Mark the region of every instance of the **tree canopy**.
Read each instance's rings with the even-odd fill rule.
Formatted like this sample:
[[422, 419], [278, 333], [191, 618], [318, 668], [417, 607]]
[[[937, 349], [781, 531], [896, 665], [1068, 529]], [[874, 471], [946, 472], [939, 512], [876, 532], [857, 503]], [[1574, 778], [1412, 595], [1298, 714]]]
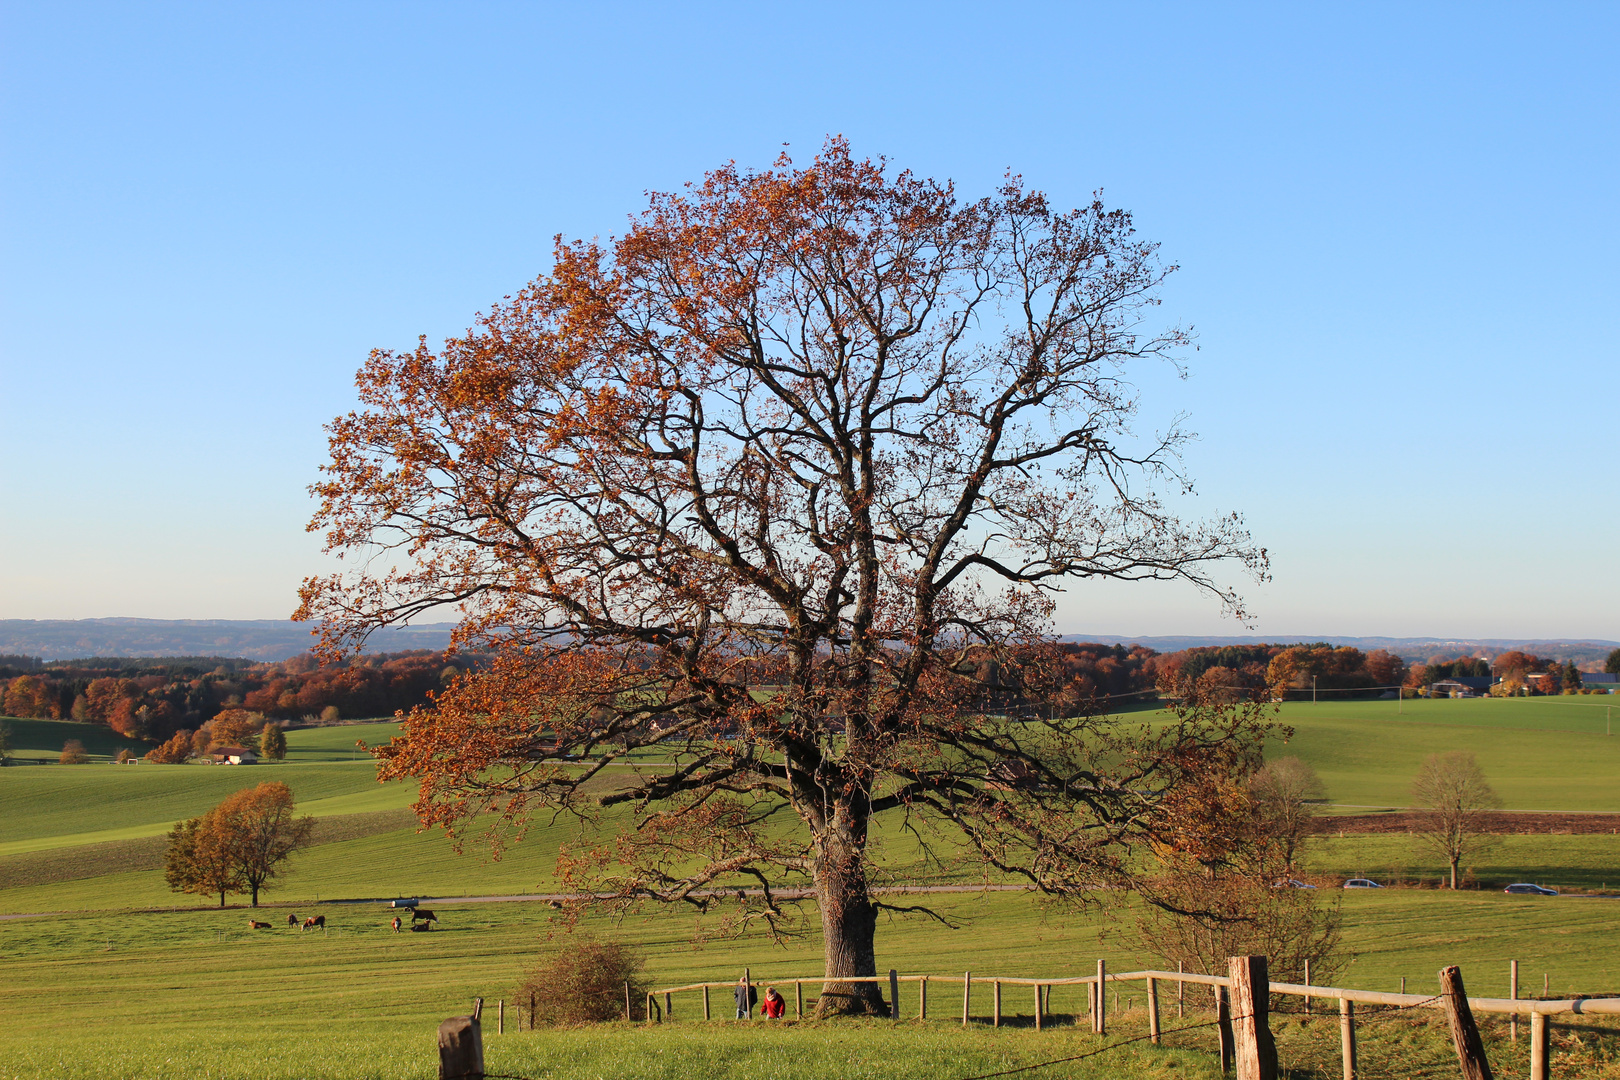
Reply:
[[[464, 672], [381, 753], [383, 777], [418, 779], [420, 819], [458, 830], [490, 817], [519, 824], [540, 809], [596, 820], [606, 807], [631, 807], [630, 823], [563, 865], [578, 885], [619, 899], [733, 904], [737, 925], [792, 930], [783, 885], [814, 886], [830, 977], [872, 975], [876, 918], [868, 844], [872, 816], [887, 813], [1049, 893], [1067, 896], [1132, 882], [1132, 851], [1189, 834], [1175, 820], [1205, 813], [1177, 798], [1203, 776], [1252, 769], [1265, 723], [1252, 709], [1187, 703], [1166, 725], [1124, 725], [1086, 709], [1043, 707], [1064, 668], [1048, 637], [1053, 591], [1085, 578], [1182, 581], [1241, 612], [1239, 596], [1216, 577], [1226, 562], [1263, 578], [1267, 563], [1235, 514], [1187, 522], [1160, 495], [1185, 488], [1179, 427], [1139, 440], [1130, 372], [1143, 362], [1179, 363], [1190, 335], [1152, 320], [1166, 268], [1123, 211], [1095, 202], [1063, 213], [1011, 176], [994, 196], [963, 203], [950, 186], [860, 159], [833, 139], [811, 165], [747, 172], [727, 165], [679, 193], [662, 194], [612, 243], [558, 241], [553, 269], [438, 348], [374, 352], [357, 378], [363, 408], [334, 421], [316, 519], [332, 552], [368, 556], [354, 572], [305, 581], [299, 617], [322, 619], [327, 653], [341, 656], [373, 630], [449, 605], [463, 614], [456, 641], [495, 652], [489, 670]], [[877, 1010], [874, 984], [832, 982], [822, 1007]]]
[[177, 823], [171, 831], [165, 863], [165, 879], [174, 891], [204, 895], [219, 895], [222, 908], [227, 893], [249, 892], [252, 906], [258, 906], [259, 892], [284, 872], [290, 855], [308, 845], [314, 826], [313, 817], [294, 817], [294, 800], [290, 788], [284, 782], [270, 781], [236, 792], [202, 816]]

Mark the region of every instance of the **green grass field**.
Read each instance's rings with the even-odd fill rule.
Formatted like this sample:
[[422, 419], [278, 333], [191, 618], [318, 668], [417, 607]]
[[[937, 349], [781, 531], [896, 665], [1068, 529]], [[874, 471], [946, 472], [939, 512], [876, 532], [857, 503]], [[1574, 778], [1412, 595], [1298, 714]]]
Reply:
[[1402, 807], [1410, 804], [1409, 786], [1427, 754], [1456, 750], [1473, 751], [1507, 809], [1580, 812], [1620, 812], [1620, 736], [1605, 736], [1605, 707], [1586, 704], [1610, 699], [1592, 696], [1562, 698], [1422, 700], [1401, 703], [1380, 701], [1292, 703], [1282, 706], [1279, 719], [1296, 730], [1290, 742], [1268, 745], [1268, 756], [1294, 754], [1315, 767], [1333, 802], [1355, 806]]
[[[292, 910], [327, 915], [326, 934], [287, 929], [248, 931], [244, 910], [97, 914], [0, 922], [0, 952], [7, 974], [0, 996], [10, 1046], [0, 1075], [156, 1076], [198, 1069], [208, 1076], [431, 1076], [431, 1036], [438, 1019], [465, 1011], [473, 996], [510, 1000], [513, 987], [558, 930], [549, 907], [526, 903], [435, 905], [444, 927], [431, 934], [393, 934], [383, 905], [323, 905]], [[838, 1076], [963, 1076], [1096, 1047], [1089, 1034], [1065, 1026], [1037, 1035], [1027, 1027], [1031, 1005], [1010, 989], [1003, 1000], [1010, 1030], [953, 1032], [960, 992], [937, 985], [931, 998], [936, 1024], [806, 1025], [789, 1034], [702, 1024], [697, 994], [676, 996], [673, 1027], [513, 1035], [491, 1042], [490, 1067], [529, 1076], [665, 1076], [696, 1067], [719, 1046], [733, 1047], [737, 1059], [713, 1062], [720, 1075], [796, 1076], [810, 1066]], [[1439, 966], [1460, 963], [1475, 994], [1504, 993], [1508, 958], [1518, 958], [1526, 987], [1547, 973], [1554, 994], [1620, 988], [1620, 959], [1607, 944], [1614, 911], [1599, 901], [1539, 903], [1527, 898], [1411, 891], [1346, 896], [1347, 942], [1356, 956], [1337, 984], [1374, 989], [1429, 988]], [[1031, 976], [1088, 974], [1101, 956], [1116, 970], [1155, 965], [1158, 959], [1133, 947], [1124, 932], [1130, 912], [1043, 907], [1015, 894], [941, 896], [938, 906], [961, 927], [952, 931], [917, 919], [888, 919], [878, 929], [879, 965], [913, 973]], [[787, 945], [713, 940], [695, 948], [690, 917], [660, 912], [590, 927], [641, 947], [655, 984], [734, 979], [744, 966], [767, 984], [819, 972], [819, 945], [812, 909], [808, 935]], [[1143, 1046], [1067, 1075], [1209, 1076], [1208, 1031], [1181, 1039], [1197, 1053], [1155, 1052]], [[1279, 1037], [1296, 1039], [1295, 1062], [1332, 1058], [1332, 1022], [1292, 1034], [1286, 1017]], [[1053, 993], [1058, 1022], [1084, 1011], [1084, 992], [1070, 987]], [[197, 1050], [218, 1037], [251, 1052], [211, 1061]], [[1141, 1033], [1139, 1015], [1116, 1019], [1115, 1038]], [[989, 988], [980, 982], [974, 1015], [989, 1014]], [[915, 986], [902, 994], [903, 1015], [915, 1017]], [[1124, 987], [1124, 1007], [1140, 1007], [1140, 988]], [[285, 910], [271, 907], [260, 914], [275, 923]], [[904, 1049], [905, 1062], [895, 1061], [891, 1035]]]
[[[410, 785], [380, 785], [354, 740], [385, 742], [394, 723], [290, 731], [288, 761], [257, 766], [32, 766], [0, 770], [0, 912], [71, 912], [75, 915], [0, 920], [0, 1009], [13, 1053], [0, 1061], [0, 1076], [431, 1076], [432, 1027], [476, 996], [503, 997], [556, 930], [550, 907], [535, 903], [437, 904], [442, 932], [393, 935], [384, 906], [333, 899], [486, 895], [553, 891], [555, 851], [572, 827], [536, 828], [497, 863], [476, 842], [458, 855], [443, 836], [415, 831]], [[1299, 755], [1317, 768], [1336, 804], [1404, 806], [1408, 783], [1428, 752], [1471, 749], [1510, 809], [1620, 812], [1620, 747], [1583, 699], [1404, 702], [1290, 703], [1281, 712], [1296, 734], [1267, 752]], [[949, 1025], [829, 1024], [765, 1031], [692, 1023], [698, 1004], [676, 1001], [678, 1025], [657, 1031], [621, 1025], [599, 1031], [514, 1034], [490, 1046], [491, 1069], [534, 1077], [796, 1076], [961, 1077], [1095, 1048], [1090, 1035], [1071, 1028], [960, 1032]], [[1620, 900], [1394, 889], [1343, 895], [1349, 963], [1338, 983], [1376, 990], [1428, 986], [1443, 963], [1461, 963], [1475, 993], [1503, 993], [1509, 958], [1521, 960], [1524, 983], [1539, 989], [1543, 971], [1553, 993], [1620, 993], [1620, 951], [1612, 947]], [[1132, 949], [1129, 908], [1052, 909], [1023, 894], [969, 893], [930, 898], [960, 929], [894, 919], [879, 928], [879, 964], [910, 972], [1074, 975], [1092, 970], [1099, 955], [1124, 968], [1161, 962]], [[246, 930], [246, 909], [210, 910], [169, 892], [160, 875], [163, 836], [176, 819], [199, 813], [237, 789], [272, 777], [292, 785], [300, 809], [320, 818], [316, 846], [295, 857], [292, 874], [266, 893], [272, 922], [287, 906], [328, 915], [328, 934]], [[700, 930], [689, 913], [651, 913], [595, 928], [641, 945], [658, 982], [733, 978], [743, 965], [765, 980], [816, 973], [821, 963], [813, 909], [808, 936], [779, 949], [761, 941], [693, 943]], [[1620, 890], [1620, 835], [1504, 837], [1470, 868], [1480, 881], [1532, 880], [1563, 888]], [[1311, 851], [1313, 872], [1400, 880], [1438, 876], [1440, 867], [1400, 834], [1319, 838]], [[1071, 1076], [1215, 1076], [1202, 1033], [1186, 1035], [1190, 1049], [1130, 1047], [1065, 1068]], [[52, 761], [63, 737], [78, 737], [105, 760], [122, 745], [115, 734], [85, 724], [12, 720], [13, 737]], [[1369, 1043], [1390, 1076], [1423, 1075], [1443, 1039], [1422, 1026]], [[961, 879], [962, 873], [919, 866], [915, 840], [896, 830], [878, 830], [880, 860], [905, 878]], [[1333, 1031], [1280, 1027], [1301, 1078], [1330, 1067]], [[1611, 1076], [1599, 1056], [1576, 1075]], [[1059, 1013], [1081, 1007], [1058, 994]]]

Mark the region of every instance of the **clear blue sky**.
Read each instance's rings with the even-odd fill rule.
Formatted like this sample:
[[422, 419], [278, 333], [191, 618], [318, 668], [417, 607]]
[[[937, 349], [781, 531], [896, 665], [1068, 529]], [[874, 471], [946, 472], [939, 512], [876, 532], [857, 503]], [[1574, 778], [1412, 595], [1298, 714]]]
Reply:
[[[829, 133], [978, 196], [1010, 166], [1068, 206], [1100, 188], [1179, 264], [1164, 309], [1199, 331], [1191, 380], [1143, 379], [1148, 422], [1185, 410], [1202, 438], [1188, 454], [1203, 511], [1241, 510], [1274, 556], [1275, 582], [1249, 591], [1261, 633], [1620, 637], [1616, 302], [1620, 8], [1613, 5], [813, 4], [662, 5], [24, 4], [10, 0], [0, 31], [0, 618], [281, 618], [291, 612], [298, 579], [327, 565], [303, 527], [325, 440], [320, 425], [352, 404], [352, 375], [368, 350], [461, 331], [477, 310], [546, 269], [552, 234], [611, 235], [652, 189], [672, 188], [727, 160], [764, 166], [785, 142], [807, 158]], [[1131, 634], [1242, 633], [1207, 601], [1175, 586], [1078, 586], [1064, 600], [1061, 629]]]

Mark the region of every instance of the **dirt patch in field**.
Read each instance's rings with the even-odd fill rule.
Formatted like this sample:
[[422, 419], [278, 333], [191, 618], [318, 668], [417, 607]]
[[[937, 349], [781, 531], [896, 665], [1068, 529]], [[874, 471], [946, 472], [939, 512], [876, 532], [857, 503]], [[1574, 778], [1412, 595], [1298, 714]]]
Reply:
[[[1604, 814], [1487, 812], [1481, 816], [1483, 831], [1500, 835], [1547, 835], [1620, 834], [1620, 815]], [[1405, 833], [1419, 831], [1424, 825], [1425, 814], [1411, 810], [1384, 813], [1319, 817], [1313, 820], [1313, 832], [1319, 835]]]
[[[84, 879], [122, 872], [162, 869], [168, 844], [167, 835], [23, 853], [0, 858], [0, 889]], [[408, 808], [386, 811], [317, 818], [311, 846], [341, 842], [394, 831], [414, 825], [417, 819]]]

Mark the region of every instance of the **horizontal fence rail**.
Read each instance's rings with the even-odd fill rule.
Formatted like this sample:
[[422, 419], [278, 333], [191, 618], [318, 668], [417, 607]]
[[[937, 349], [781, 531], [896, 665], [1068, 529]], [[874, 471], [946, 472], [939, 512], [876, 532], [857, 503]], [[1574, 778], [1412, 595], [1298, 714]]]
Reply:
[[[1553, 1000], [1471, 997], [1466, 1000], [1474, 1011], [1493, 1014], [1542, 1015], [1564, 1014], [1620, 1015], [1620, 997], [1592, 997]], [[1390, 993], [1317, 985], [1269, 982], [1269, 992], [1280, 995], [1350, 1001], [1407, 1008], [1421, 1007], [1442, 1008], [1441, 1000], [1433, 995]], [[1045, 978], [1000, 976], [965, 973], [961, 975], [896, 975], [893, 980], [901, 983], [984, 984], [1049, 987], [1097, 985], [1099, 975]], [[1110, 972], [1100, 978], [1106, 983], [1161, 981], [1231, 988], [1230, 977], [1158, 970]], [[781, 984], [890, 983], [891, 976], [778, 976], [750, 979], [750, 985]], [[738, 985], [736, 980], [692, 983], [654, 989], [651, 993], [661, 995], [710, 989], [730, 989]]]

